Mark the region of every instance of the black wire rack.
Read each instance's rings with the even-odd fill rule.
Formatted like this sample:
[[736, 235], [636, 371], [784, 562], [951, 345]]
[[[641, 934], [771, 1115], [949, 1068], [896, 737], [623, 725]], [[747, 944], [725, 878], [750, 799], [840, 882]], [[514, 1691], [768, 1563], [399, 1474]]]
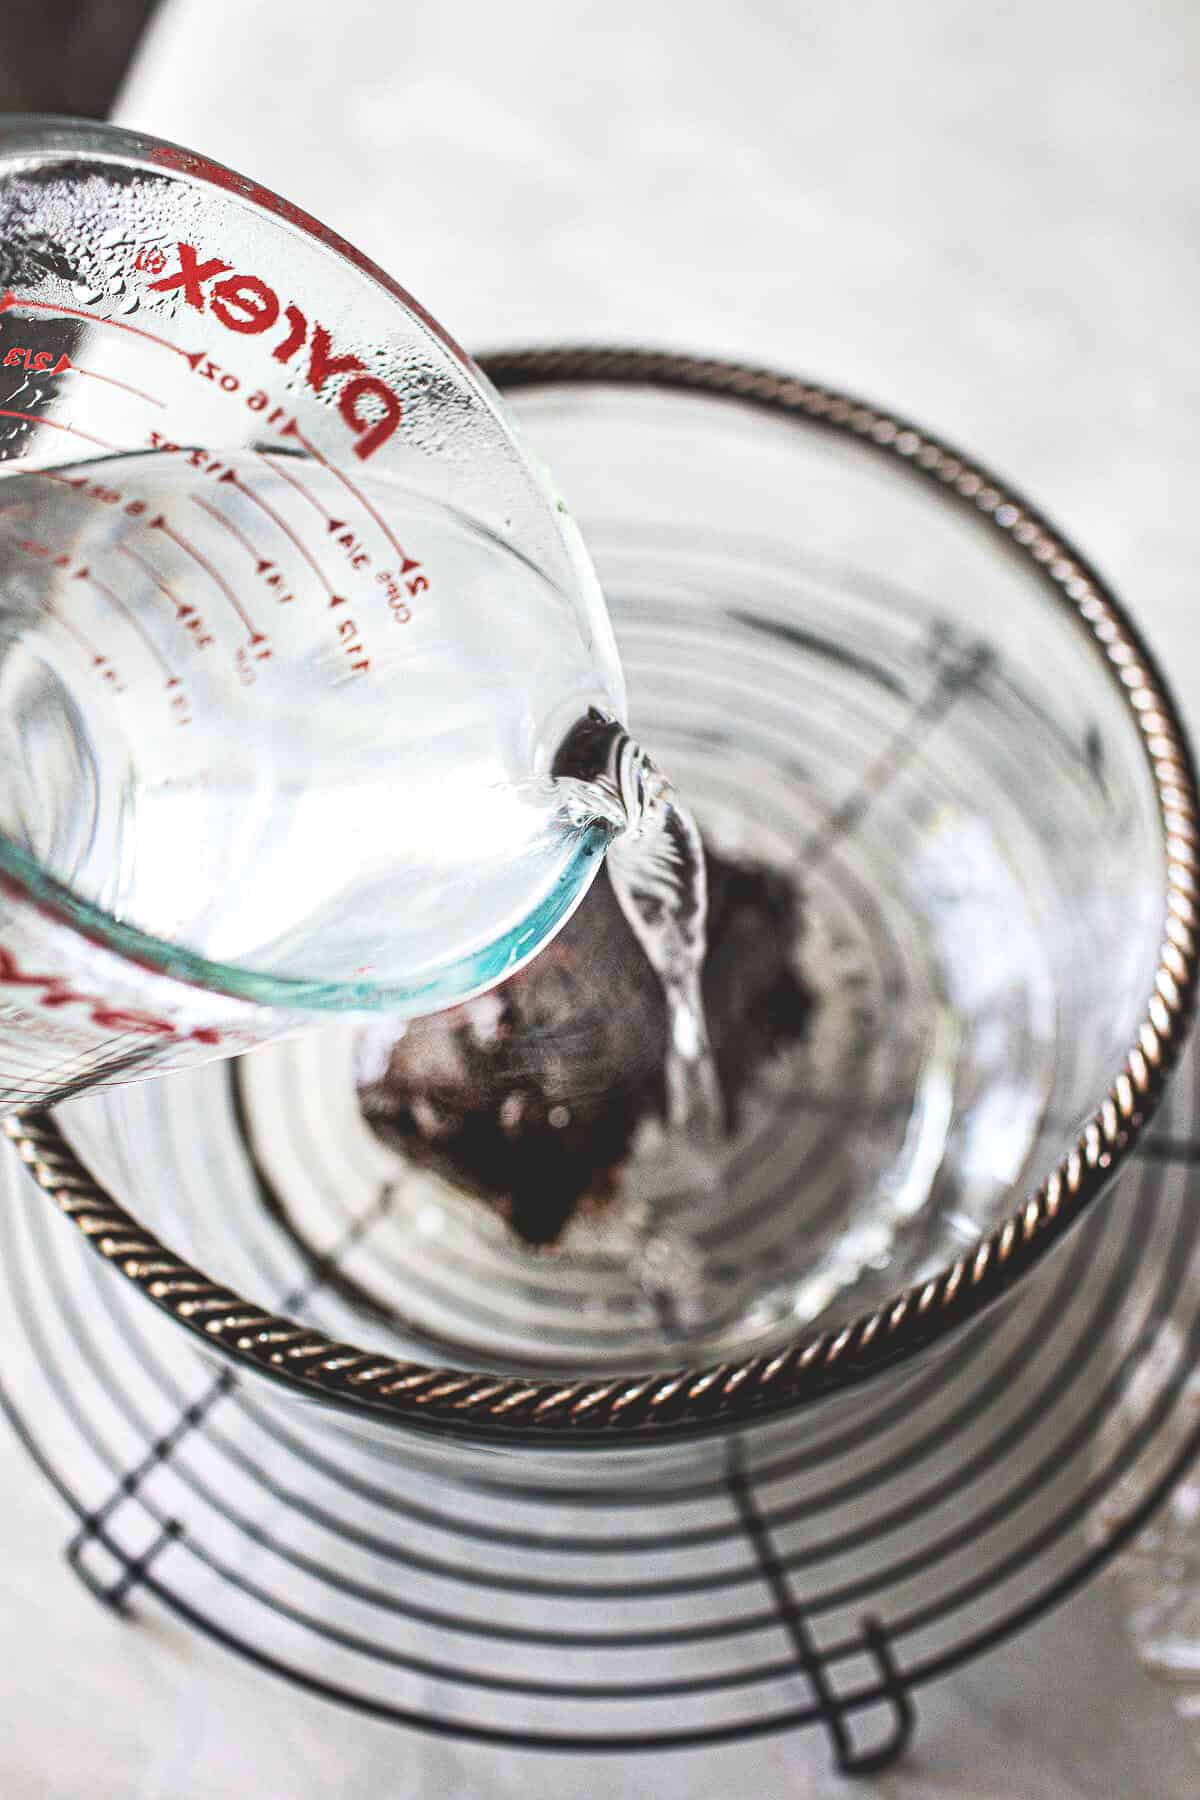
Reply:
[[[620, 1479], [609, 1460], [557, 1481], [499, 1457], [486, 1481], [406, 1463], [401, 1437], [352, 1435], [334, 1409], [209, 1355], [136, 1277], [115, 1267], [123, 1233], [105, 1250], [105, 1210], [89, 1192], [60, 1215], [11, 1149], [0, 1166], [0, 1329], [6, 1349], [0, 1405], [69, 1513], [64, 1553], [83, 1585], [121, 1615], [163, 1607], [223, 1646], [311, 1694], [409, 1729], [525, 1752], [646, 1754], [736, 1743], [779, 1733], [824, 1732], [841, 1772], [868, 1775], [898, 1758], [915, 1733], [919, 1690], [1001, 1643], [1068, 1598], [1138, 1533], [1200, 1450], [1193, 1377], [1200, 1362], [1200, 1278], [1192, 1176], [1200, 1157], [1200, 1065], [1190, 1052], [1150, 1135], [1139, 1142], [1119, 1183], [988, 1312], [889, 1378], [784, 1414], [765, 1431], [734, 1424], [657, 1481]], [[239, 1246], [281, 1315], [301, 1317], [346, 1289], [378, 1204], [321, 1253], [278, 1226], [278, 1210], [247, 1208]], [[917, 729], [956, 691], [939, 679]], [[941, 1291], [952, 1297], [968, 1284], [947, 1270]], [[855, 823], [868, 795], [832, 827]], [[229, 1296], [231, 1332], [245, 1306]]]
[[[1200, 1290], [1192, 1172], [1200, 1157], [1200, 1070], [1189, 1056], [1154, 1131], [1123, 1180], [1000, 1309], [982, 1317], [943, 1358], [844, 1418], [806, 1412], [794, 1441], [731, 1434], [707, 1467], [654, 1490], [617, 1483], [520, 1485], [503, 1475], [473, 1482], [422, 1473], [379, 1446], [349, 1439], [321, 1405], [299, 1406], [196, 1354], [191, 1341], [96, 1256], [11, 1157], [9, 1202], [0, 1208], [0, 1304], [7, 1311], [3, 1410], [70, 1513], [66, 1557], [87, 1588], [121, 1614], [161, 1606], [256, 1665], [327, 1699], [411, 1729], [521, 1750], [648, 1753], [820, 1729], [844, 1773], [870, 1773], [900, 1755], [916, 1727], [916, 1693], [1065, 1601], [1137, 1533], [1200, 1448], [1188, 1387], [1200, 1353]], [[337, 1253], [306, 1274], [298, 1254], [293, 1306], [337, 1268]]]

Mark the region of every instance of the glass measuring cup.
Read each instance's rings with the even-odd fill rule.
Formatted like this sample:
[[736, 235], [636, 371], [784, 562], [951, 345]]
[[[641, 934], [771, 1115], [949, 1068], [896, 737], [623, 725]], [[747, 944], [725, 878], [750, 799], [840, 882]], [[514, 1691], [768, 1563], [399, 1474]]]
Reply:
[[529, 958], [586, 891], [606, 841], [605, 828], [570, 814], [550, 773], [558, 747], [590, 707], [621, 716], [623, 682], [603, 602], [577, 532], [483, 375], [414, 301], [338, 237], [256, 185], [181, 149], [107, 127], [21, 119], [0, 126], [0, 1109], [46, 1104], [84, 1086], [232, 1052], [333, 1011], [426, 1013], [480, 990]]

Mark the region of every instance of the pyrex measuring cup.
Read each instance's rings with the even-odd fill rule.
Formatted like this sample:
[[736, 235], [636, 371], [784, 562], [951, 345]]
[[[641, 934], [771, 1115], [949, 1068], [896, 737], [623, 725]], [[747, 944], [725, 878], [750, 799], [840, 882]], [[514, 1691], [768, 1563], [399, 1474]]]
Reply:
[[586, 890], [605, 842], [602, 829], [569, 815], [549, 774], [558, 747], [589, 706], [620, 715], [625, 697], [608, 619], [579, 537], [483, 376], [433, 321], [379, 270], [303, 213], [213, 163], [159, 142], [101, 126], [19, 119], [0, 125], [0, 1109], [45, 1103], [89, 1084], [230, 1052], [333, 1010], [427, 1013], [488, 985], [531, 956]]

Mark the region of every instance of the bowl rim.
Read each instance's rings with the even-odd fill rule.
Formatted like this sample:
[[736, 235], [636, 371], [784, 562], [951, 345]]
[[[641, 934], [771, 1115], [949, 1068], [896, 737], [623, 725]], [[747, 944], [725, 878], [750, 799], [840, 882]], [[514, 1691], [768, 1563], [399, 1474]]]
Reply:
[[473, 1445], [616, 1450], [703, 1436], [765, 1420], [861, 1384], [975, 1320], [1051, 1249], [1121, 1169], [1153, 1115], [1188, 1035], [1197, 989], [1198, 796], [1192, 755], [1184, 725], [1156, 662], [1107, 584], [1061, 532], [1008, 483], [912, 421], [832, 387], [757, 366], [676, 352], [582, 345], [492, 353], [478, 361], [500, 390], [586, 384], [649, 386], [729, 399], [853, 439], [946, 493], [1026, 559], [1056, 602], [1081, 620], [1137, 728], [1155, 791], [1164, 862], [1163, 933], [1144, 1015], [1117, 1076], [1053, 1171], [1020, 1207], [954, 1263], [841, 1327], [804, 1333], [775, 1352], [701, 1367], [633, 1374], [538, 1379], [397, 1360], [337, 1340], [254, 1304], [210, 1279], [148, 1232], [96, 1181], [48, 1112], [9, 1118], [2, 1128], [35, 1178], [98, 1253], [209, 1350], [298, 1397], [330, 1404], [363, 1420]]

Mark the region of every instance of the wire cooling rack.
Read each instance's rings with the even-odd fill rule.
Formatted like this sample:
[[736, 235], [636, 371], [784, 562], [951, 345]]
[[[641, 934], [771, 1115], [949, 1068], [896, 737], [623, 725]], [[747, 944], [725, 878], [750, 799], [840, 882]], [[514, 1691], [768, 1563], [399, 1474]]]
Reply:
[[[1143, 1525], [1200, 1446], [1184, 1393], [1200, 1352], [1200, 1293], [1191, 1171], [1200, 1157], [1200, 1077], [1191, 1055], [1135, 1165], [1049, 1260], [939, 1359], [848, 1412], [808, 1409], [793, 1422], [794, 1439], [729, 1436], [693, 1474], [623, 1488], [597, 1464], [594, 1482], [524, 1484], [518, 1465], [500, 1462], [487, 1482], [438, 1477], [406, 1465], [393, 1448], [353, 1439], [320, 1404], [299, 1405], [197, 1355], [189, 1338], [95, 1256], [10, 1156], [0, 1217], [0, 1297], [9, 1349], [2, 1403], [16, 1431], [71, 1513], [67, 1558], [97, 1597], [126, 1614], [163, 1606], [238, 1654], [302, 1688], [403, 1727], [523, 1750], [649, 1752], [821, 1729], [844, 1772], [876, 1770], [901, 1752], [915, 1728], [917, 1690], [1021, 1629], [1087, 1581]], [[305, 1270], [297, 1251], [293, 1305], [323, 1273]]]

